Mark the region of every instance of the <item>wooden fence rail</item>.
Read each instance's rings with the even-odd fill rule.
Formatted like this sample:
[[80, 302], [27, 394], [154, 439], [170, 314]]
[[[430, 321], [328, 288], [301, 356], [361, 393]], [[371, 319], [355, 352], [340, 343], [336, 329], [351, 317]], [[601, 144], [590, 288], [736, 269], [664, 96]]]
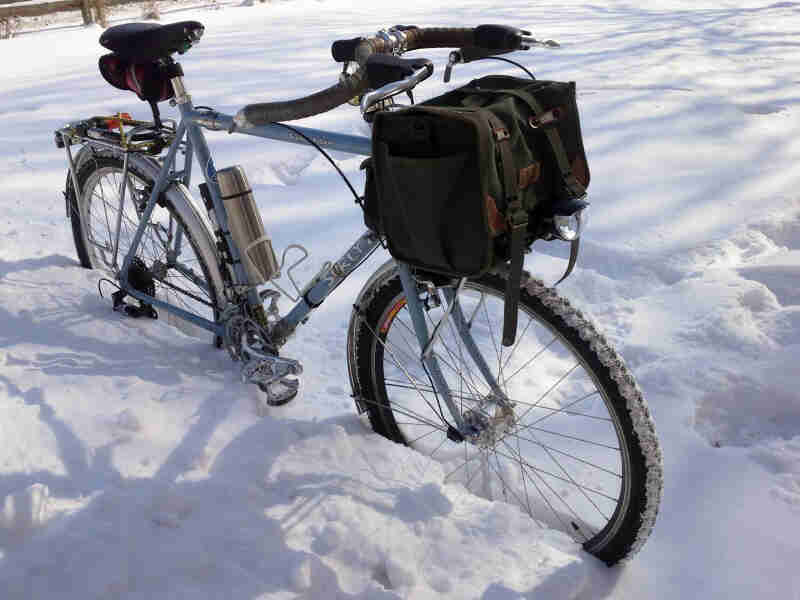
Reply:
[[96, 22], [106, 27], [106, 7], [130, 3], [148, 1], [150, 0], [61, 0], [32, 4], [26, 3], [22, 4], [20, 0], [0, 0], [0, 21], [21, 17], [31, 17], [72, 10], [81, 10], [84, 24], [90, 24]]

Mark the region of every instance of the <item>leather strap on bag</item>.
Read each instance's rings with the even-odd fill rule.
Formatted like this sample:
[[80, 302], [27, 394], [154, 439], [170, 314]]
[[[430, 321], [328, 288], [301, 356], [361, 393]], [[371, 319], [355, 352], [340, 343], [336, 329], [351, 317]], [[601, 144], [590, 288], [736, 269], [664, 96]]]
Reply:
[[[548, 137], [564, 181], [571, 194], [576, 197], [583, 197], [586, 193], [586, 188], [575, 176], [572, 172], [564, 146], [557, 128], [553, 127], [543, 127], [542, 129]], [[480, 88], [468, 88], [473, 92], [495, 95], [512, 95], [528, 105], [536, 118], [542, 115], [545, 111], [539, 102], [530, 94], [522, 90], [514, 89], [488, 90]], [[557, 286], [570, 275], [577, 261], [580, 245], [580, 237], [571, 242], [569, 261], [564, 274], [553, 286]], [[512, 251], [512, 275], [514, 271], [514, 240], [512, 235], [511, 245]], [[508, 322], [508, 303], [506, 309], [506, 322]], [[516, 331], [516, 310], [514, 316], [515, 322], [513, 327]], [[504, 326], [504, 346], [506, 341], [506, 330]], [[520, 294], [517, 289], [517, 299]], [[520, 266], [520, 278], [521, 276], [521, 264]]]
[[[573, 196], [578, 197], [585, 195], [586, 189], [573, 173], [559, 132], [556, 127], [542, 127], [549, 140], [564, 181], [568, 189]], [[534, 96], [523, 90], [507, 88], [499, 89], [486, 89], [478, 87], [466, 86], [460, 89], [467, 92], [483, 95], [510, 95], [516, 97], [528, 106], [537, 118], [546, 112]]]
[[[541, 128], [547, 136], [552, 148], [564, 181], [570, 193], [576, 197], [580, 197], [586, 194], [586, 189], [575, 176], [572, 172], [564, 146], [557, 128], [551, 126]], [[536, 118], [540, 117], [545, 111], [541, 105], [534, 96], [522, 90], [512, 89], [497, 90], [497, 92], [514, 96], [529, 106]]]
[[517, 172], [513, 158], [509, 131], [499, 118], [489, 111], [485, 112], [498, 148], [503, 178], [504, 193], [507, 207], [506, 213], [510, 235], [510, 247], [511, 265], [505, 293], [504, 319], [502, 343], [505, 347], [513, 345], [516, 337], [518, 318], [518, 308], [524, 253], [524, 245], [528, 222], [528, 213], [524, 210], [518, 188]]
[[[575, 197], [583, 197], [586, 193], [586, 189], [572, 172], [560, 134], [556, 127], [544, 127], [543, 129], [549, 140], [563, 177], [566, 186]], [[505, 92], [518, 98], [529, 106], [533, 112], [535, 117], [539, 117], [544, 111], [541, 105], [533, 96], [522, 90], [505, 90]], [[580, 238], [571, 241], [569, 261], [564, 274], [553, 286], [557, 286], [570, 275], [577, 261], [580, 245]]]

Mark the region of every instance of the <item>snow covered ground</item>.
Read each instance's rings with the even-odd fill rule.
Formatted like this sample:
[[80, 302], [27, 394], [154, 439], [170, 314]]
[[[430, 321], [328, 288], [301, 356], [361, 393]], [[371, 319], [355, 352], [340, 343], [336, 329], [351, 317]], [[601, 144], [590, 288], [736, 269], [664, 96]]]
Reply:
[[[206, 24], [206, 36], [182, 60], [195, 101], [232, 113], [246, 102], [294, 97], [334, 82], [339, 67], [330, 60], [329, 42], [400, 22], [427, 25], [515, 24], [562, 43], [561, 50], [523, 55], [539, 77], [577, 81], [585, 139], [593, 173], [591, 222], [578, 267], [561, 291], [597, 318], [633, 369], [648, 399], [661, 437], [665, 463], [665, 495], [653, 536], [631, 565], [608, 570], [559, 533], [540, 529], [508, 505], [487, 502], [444, 482], [440, 465], [373, 435], [354, 414], [345, 367], [345, 335], [351, 302], [379, 256], [343, 285], [285, 349], [306, 364], [302, 397], [283, 408], [264, 409], [254, 388], [243, 385], [227, 355], [166, 325], [121, 318], [97, 292], [98, 274], [78, 268], [61, 194], [65, 175], [63, 155], [52, 143], [52, 131], [69, 119], [124, 110], [146, 117], [146, 105], [106, 84], [96, 70], [100, 29], [64, 25], [0, 42], [0, 478], [0, 587], [3, 598], [485, 598], [654, 598], [800, 599], [800, 368], [800, 140], [800, 3], [697, 2], [662, 0], [640, 7], [629, 3], [431, 2], [409, 0], [397, 6], [299, 0], [292, 2], [165, 11], [164, 22], [194, 18]], [[210, 137], [218, 166], [244, 164], [278, 249], [301, 240], [313, 254], [301, 272], [308, 277], [360, 232], [361, 214], [331, 168], [310, 149], [215, 133]], [[563, 271], [566, 248], [538, 244], [526, 267], [552, 282]], [[356, 111], [343, 107], [304, 124], [352, 133], [367, 133]], [[457, 66], [455, 83], [499, 68], [499, 64]], [[339, 155], [340, 167], [360, 183], [359, 158]], [[423, 97], [446, 89], [440, 80], [419, 88]], [[440, 75], [446, 52], [430, 52]]]

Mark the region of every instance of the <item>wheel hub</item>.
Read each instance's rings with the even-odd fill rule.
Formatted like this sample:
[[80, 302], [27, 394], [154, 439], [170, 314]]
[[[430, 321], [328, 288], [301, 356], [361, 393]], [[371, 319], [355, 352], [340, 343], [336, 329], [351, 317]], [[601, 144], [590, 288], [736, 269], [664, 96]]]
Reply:
[[479, 409], [469, 409], [462, 414], [465, 426], [469, 433], [464, 437], [470, 442], [483, 449], [488, 449], [494, 447], [498, 441], [510, 432], [515, 422], [515, 416], [513, 408], [508, 404], [496, 405], [494, 407], [494, 416]]

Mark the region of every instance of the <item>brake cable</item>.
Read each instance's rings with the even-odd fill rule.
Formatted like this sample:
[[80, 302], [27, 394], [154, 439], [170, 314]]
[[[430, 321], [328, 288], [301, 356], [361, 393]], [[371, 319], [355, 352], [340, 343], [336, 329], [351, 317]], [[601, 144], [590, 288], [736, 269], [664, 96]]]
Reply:
[[354, 196], [356, 203], [360, 203], [360, 197], [348, 179], [329, 154], [312, 139], [293, 127], [281, 122], [272, 122], [272, 124], [281, 126], [296, 134], [301, 137], [320, 152], [330, 163], [334, 167]]

